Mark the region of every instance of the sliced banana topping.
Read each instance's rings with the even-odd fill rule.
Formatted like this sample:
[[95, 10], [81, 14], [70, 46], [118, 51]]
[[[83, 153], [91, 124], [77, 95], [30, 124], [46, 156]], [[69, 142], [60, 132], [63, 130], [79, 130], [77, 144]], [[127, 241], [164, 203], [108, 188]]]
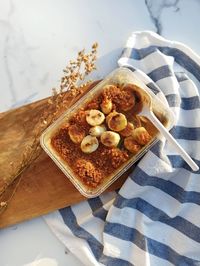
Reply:
[[120, 135], [118, 133], [110, 131], [107, 131], [103, 133], [102, 132], [101, 139], [102, 144], [103, 144], [108, 147], [116, 147], [118, 144], [120, 140]]
[[126, 128], [127, 124], [127, 120], [125, 115], [124, 114], [115, 112], [113, 115], [109, 114], [110, 117], [107, 120], [108, 127], [112, 130], [115, 131], [119, 132], [120, 131]]
[[95, 126], [91, 128], [90, 127], [89, 133], [91, 136], [100, 137], [102, 133], [106, 131], [106, 127], [103, 125], [99, 125], [101, 126]]
[[110, 113], [106, 116], [106, 122], [108, 125], [108, 122], [113, 116], [117, 114], [117, 113], [118, 112], [114, 111]]
[[71, 140], [75, 143], [77, 143], [75, 144], [81, 143], [81, 142], [85, 136], [85, 131], [76, 125], [72, 125], [68, 127], [68, 133]]
[[132, 135], [135, 141], [140, 144], [142, 145], [146, 145], [151, 139], [151, 135], [148, 132], [144, 127], [139, 127], [134, 130]]
[[92, 110], [87, 111], [86, 118], [87, 123], [92, 126], [96, 126], [102, 124], [105, 118], [105, 116], [101, 111], [94, 109], [90, 109]]
[[88, 135], [85, 137], [84, 138], [81, 143], [81, 150], [85, 153], [91, 153], [95, 151], [95, 149], [96, 151], [99, 145], [99, 143], [96, 137], [89, 135]]
[[132, 123], [128, 122], [126, 128], [121, 131], [120, 130], [120, 134], [124, 137], [127, 137], [131, 135], [132, 135], [132, 134], [134, 130], [134, 125]]
[[135, 154], [141, 149], [141, 145], [140, 145], [134, 140], [133, 136], [128, 136], [130, 137], [126, 137], [124, 140], [124, 145], [127, 150], [134, 154]]
[[110, 99], [106, 98], [102, 101], [102, 102], [100, 106], [101, 106], [101, 109], [104, 114], [109, 114], [111, 112], [112, 108], [112, 101]]

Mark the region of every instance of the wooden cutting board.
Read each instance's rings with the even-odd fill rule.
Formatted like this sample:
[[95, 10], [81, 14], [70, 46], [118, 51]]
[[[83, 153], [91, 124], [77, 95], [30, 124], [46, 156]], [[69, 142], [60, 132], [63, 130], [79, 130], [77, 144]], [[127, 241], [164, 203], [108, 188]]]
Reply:
[[[81, 201], [85, 199], [78, 191], [68, 179], [59, 169], [49, 157], [43, 152], [41, 154], [28, 170], [26, 170], [14, 195], [7, 208], [0, 216], [0, 228], [6, 227], [48, 213], [57, 209], [62, 208]], [[48, 98], [13, 110], [0, 114], [0, 173], [6, 174], [10, 167], [6, 167], [9, 161], [17, 160], [19, 158], [24, 147], [25, 139], [29, 139], [27, 135], [31, 134], [31, 122], [33, 124], [39, 117], [48, 99]], [[128, 173], [126, 173], [115, 182], [108, 190], [111, 191], [121, 187], [128, 175]], [[92, 88], [94, 84], [89, 86], [84, 90], [83, 94]], [[24, 121], [28, 121], [28, 126], [24, 127]], [[5, 149], [5, 144], [9, 146], [9, 150]]]

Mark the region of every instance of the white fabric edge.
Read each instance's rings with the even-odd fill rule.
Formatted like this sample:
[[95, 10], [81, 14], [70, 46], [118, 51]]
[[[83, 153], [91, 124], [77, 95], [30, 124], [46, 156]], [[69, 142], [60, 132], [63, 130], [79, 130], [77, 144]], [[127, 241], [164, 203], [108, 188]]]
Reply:
[[[150, 31], [146, 30], [148, 31], [137, 31], [133, 32], [131, 36], [129, 37], [127, 42], [125, 46], [125, 48], [133, 48], [134, 38], [137, 35], [144, 35], [144, 37], [147, 37], [148, 34], [152, 39], [156, 46], [157, 45], [158, 45], [162, 47], [166, 46], [166, 45], [170, 47], [176, 48], [182, 51], [186, 54], [193, 60], [198, 64], [200, 65], [200, 56], [195, 52], [188, 46], [180, 42], [176, 41], [167, 40], [167, 39], [161, 36], [154, 32]], [[149, 45], [147, 42], [147, 46]], [[144, 46], [143, 49], [145, 46], [144, 44]]]
[[[58, 210], [54, 212], [43, 216], [43, 218], [51, 230], [59, 240], [63, 243], [65, 247], [67, 247], [72, 254], [80, 260], [84, 265], [89, 266], [105, 266], [97, 261], [92, 252], [89, 246], [86, 241], [77, 237], [75, 237], [64, 222]], [[73, 237], [73, 241], [69, 241], [69, 237]], [[67, 238], [64, 237], [64, 234], [68, 234]], [[62, 230], [62, 235], [59, 231], [59, 229]], [[91, 252], [87, 252], [87, 250], [89, 251]]]

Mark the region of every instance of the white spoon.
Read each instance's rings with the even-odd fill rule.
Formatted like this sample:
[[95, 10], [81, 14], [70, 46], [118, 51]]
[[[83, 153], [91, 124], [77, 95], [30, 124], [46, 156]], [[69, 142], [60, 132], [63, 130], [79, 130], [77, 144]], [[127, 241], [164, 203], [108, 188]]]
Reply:
[[152, 110], [152, 99], [150, 95], [147, 92], [140, 88], [135, 86], [134, 89], [138, 93], [140, 94], [142, 103], [143, 105], [141, 110], [139, 114], [148, 118], [154, 125], [162, 134], [173, 146], [174, 148], [179, 154], [187, 163], [192, 169], [194, 171], [198, 171], [199, 169], [198, 165], [194, 162], [188, 154], [177, 142], [174, 138], [167, 130], [163, 125], [157, 118], [154, 114]]

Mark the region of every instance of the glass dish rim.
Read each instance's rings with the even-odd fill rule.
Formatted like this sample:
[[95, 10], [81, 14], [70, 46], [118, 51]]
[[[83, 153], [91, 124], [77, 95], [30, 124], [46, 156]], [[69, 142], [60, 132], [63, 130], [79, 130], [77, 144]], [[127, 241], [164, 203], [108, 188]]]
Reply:
[[[61, 161], [57, 159], [55, 155], [48, 147], [45, 143], [44, 139], [46, 134], [54, 128], [68, 115], [78, 108], [89, 96], [89, 94], [94, 94], [95, 91], [98, 91], [101, 86], [105, 81], [105, 80], [110, 78], [114, 75], [116, 75], [118, 71], [124, 71], [134, 76], [137, 81], [141, 82], [144, 88], [142, 89], [147, 89], [149, 93], [150, 90], [144, 83], [143, 81], [138, 79], [131, 70], [125, 67], [118, 67], [104, 78], [104, 79], [94, 86], [91, 90], [86, 93], [75, 103], [68, 109], [55, 121], [46, 129], [44, 131], [40, 137], [40, 142], [41, 146], [48, 155], [79, 191], [82, 195], [88, 198], [92, 198], [98, 196], [110, 186], [114, 182], [126, 171], [144, 155], [159, 139], [158, 135], [152, 139], [151, 143], [143, 147], [144, 149], [137, 154], [137, 155], [132, 158], [132, 160], [122, 167], [107, 183], [102, 186], [99, 186], [99, 188], [94, 194], [88, 193], [81, 186], [76, 180], [75, 174], [70, 173], [69, 169], [66, 168]], [[160, 104], [169, 110], [171, 118], [170, 116], [171, 121], [170, 126], [167, 127], [168, 131], [174, 124], [174, 119], [173, 114], [169, 107], [164, 104], [159, 98], [155, 100], [162, 103]], [[154, 94], [153, 97], [157, 97]]]

